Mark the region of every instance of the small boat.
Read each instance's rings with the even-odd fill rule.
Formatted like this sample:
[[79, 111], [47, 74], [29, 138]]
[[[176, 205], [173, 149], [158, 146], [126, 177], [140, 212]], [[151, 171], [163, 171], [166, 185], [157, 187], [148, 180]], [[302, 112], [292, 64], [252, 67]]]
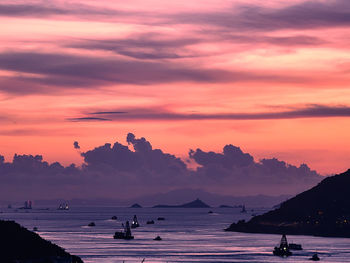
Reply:
[[239, 212], [243, 213], [247, 213], [245, 206], [246, 205], [243, 205], [241, 211]]
[[287, 235], [283, 234], [281, 239], [280, 244], [278, 247], [276, 246], [273, 251], [273, 254], [276, 256], [287, 257], [292, 255], [292, 252], [290, 252], [286, 236]]
[[19, 209], [32, 209], [32, 201], [30, 200], [24, 202], [24, 207], [20, 207]]
[[130, 240], [134, 239], [134, 236], [126, 236], [124, 232], [118, 231], [120, 232], [116, 231], [118, 232], [115, 232], [114, 237], [114, 239], [119, 239]]
[[124, 228], [124, 225], [122, 225], [124, 229], [123, 231], [119, 231], [115, 232], [114, 237], [114, 239], [120, 239], [129, 240], [134, 239], [134, 236], [132, 236], [130, 227], [129, 222], [130, 221], [126, 221], [126, 224]]
[[291, 243], [289, 245], [289, 249], [292, 250], [303, 250], [302, 245], [301, 244]]
[[158, 217], [157, 220], [160, 221], [164, 221], [166, 219], [163, 217]]
[[111, 220], [117, 220], [117, 216], [113, 216], [112, 215]]
[[154, 220], [149, 220], [151, 221], [147, 221], [146, 224], [155, 224]]
[[69, 207], [67, 203], [61, 203], [57, 209], [58, 210], [69, 210]]
[[208, 214], [213, 214], [213, 211], [209, 210], [211, 211], [208, 211]]
[[38, 231], [38, 228], [37, 227], [33, 227], [33, 231], [36, 231], [34, 232]]
[[314, 261], [318, 261], [321, 259], [319, 258], [317, 253], [313, 254], [314, 255], [310, 258], [308, 259]]
[[131, 228], [136, 228], [140, 226], [138, 222], [137, 217], [138, 216], [134, 215], [133, 220], [131, 226]]
[[93, 222], [91, 222], [87, 225], [90, 227], [93, 227], [97, 225]]
[[152, 240], [160, 241], [163, 239], [159, 236], [157, 236], [157, 237]]

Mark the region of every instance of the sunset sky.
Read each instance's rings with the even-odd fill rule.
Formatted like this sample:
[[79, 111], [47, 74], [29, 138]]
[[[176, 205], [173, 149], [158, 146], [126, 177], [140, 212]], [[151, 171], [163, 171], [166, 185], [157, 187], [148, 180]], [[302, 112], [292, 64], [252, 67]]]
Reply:
[[72, 144], [77, 140], [83, 152], [105, 143], [119, 141], [123, 144], [129, 131], [151, 141], [153, 147], [186, 159], [190, 149], [220, 152], [226, 144], [232, 144], [251, 154], [255, 160], [275, 157], [297, 166], [303, 163], [323, 175], [338, 173], [350, 168], [350, 34], [350, 0], [287, 0], [182, 0], [172, 1], [156, 0], [108, 1], [76, 0], [8, 1], [0, 2], [0, 154], [5, 156], [6, 161], [11, 161], [14, 154], [40, 154], [48, 162], [58, 161], [65, 165], [75, 163], [79, 166], [84, 161]]

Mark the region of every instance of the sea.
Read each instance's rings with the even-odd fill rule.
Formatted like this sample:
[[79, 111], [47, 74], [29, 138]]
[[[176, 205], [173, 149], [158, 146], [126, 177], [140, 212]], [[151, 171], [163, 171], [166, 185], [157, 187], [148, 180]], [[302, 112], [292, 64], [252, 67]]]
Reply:
[[[158, 262], [248, 262], [252, 263], [271, 262], [312, 262], [308, 259], [315, 253], [319, 254], [320, 262], [350, 262], [350, 239], [342, 238], [329, 238], [291, 235], [287, 236], [288, 242], [297, 243], [303, 245], [303, 251], [293, 251], [293, 255], [287, 258], [275, 257], [272, 253], [274, 246], [278, 245], [281, 238], [281, 235], [261, 234], [249, 234], [223, 231], [232, 223], [242, 219], [247, 220], [254, 214], [260, 214], [268, 210], [264, 208], [247, 209], [248, 213], [241, 213], [240, 208], [129, 208], [107, 207], [72, 207], [68, 210], [59, 210], [53, 208], [35, 208], [30, 210], [1, 208], [0, 219], [14, 220], [30, 230], [36, 227], [40, 236], [66, 249], [69, 253], [80, 256], [85, 263]], [[120, 231], [125, 220], [132, 221], [133, 215], [137, 215], [140, 227], [131, 230], [135, 240], [119, 240], [113, 239], [114, 231]], [[156, 224], [152, 225], [145, 224], [149, 220], [154, 220]], [[163, 239], [159, 241], [153, 240], [157, 235]], [[95, 222], [94, 228], [87, 225], [91, 222]], [[158, 221], [157, 217], [164, 217], [165, 221]], [[118, 220], [112, 220], [111, 216], [116, 216]]]

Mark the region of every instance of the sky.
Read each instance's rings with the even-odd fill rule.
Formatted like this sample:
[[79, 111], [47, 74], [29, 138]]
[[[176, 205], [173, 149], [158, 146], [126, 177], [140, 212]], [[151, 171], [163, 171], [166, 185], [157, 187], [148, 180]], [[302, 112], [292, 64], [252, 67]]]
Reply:
[[[38, 1], [5, 0], [0, 3], [0, 152], [7, 162], [12, 162], [14, 155], [42, 155], [43, 160], [49, 163], [59, 162], [67, 168], [73, 162], [78, 168], [86, 163], [83, 154], [107, 143], [124, 142], [128, 133], [132, 133], [138, 138], [144, 137], [151, 142], [153, 147], [180, 158], [191, 169], [202, 166], [189, 155], [190, 149], [221, 154], [224, 147], [231, 144], [252, 156], [257, 164], [263, 158], [276, 158], [296, 167], [305, 164], [320, 175], [339, 173], [349, 168], [350, 144], [349, 136], [350, 118], [350, 55], [349, 50], [350, 2], [346, 0], [293, 0], [289, 1], [273, 0], [231, 1], [227, 0], [129, 1], [66, 1], [62, 0]], [[79, 144], [79, 149], [74, 149], [74, 140]]]

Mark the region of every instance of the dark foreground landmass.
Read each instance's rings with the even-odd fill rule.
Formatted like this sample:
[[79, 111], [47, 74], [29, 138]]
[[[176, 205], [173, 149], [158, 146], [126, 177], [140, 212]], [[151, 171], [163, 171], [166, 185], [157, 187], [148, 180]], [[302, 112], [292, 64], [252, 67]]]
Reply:
[[232, 224], [226, 231], [253, 233], [287, 234], [298, 235], [309, 235], [329, 237], [345, 237], [350, 238], [350, 169], [347, 172], [326, 178], [316, 186], [288, 200], [281, 204], [280, 208], [274, 210], [258, 216], [253, 217], [249, 222], [240, 221]]
[[26, 229], [13, 221], [6, 221], [0, 220], [0, 261], [2, 263], [78, 263], [84, 263], [79, 257], [71, 255], [62, 248], [50, 242], [43, 239], [37, 234]]
[[153, 207], [155, 208], [209, 208], [211, 207], [199, 199], [197, 199], [191, 202], [180, 205], [157, 205]]

